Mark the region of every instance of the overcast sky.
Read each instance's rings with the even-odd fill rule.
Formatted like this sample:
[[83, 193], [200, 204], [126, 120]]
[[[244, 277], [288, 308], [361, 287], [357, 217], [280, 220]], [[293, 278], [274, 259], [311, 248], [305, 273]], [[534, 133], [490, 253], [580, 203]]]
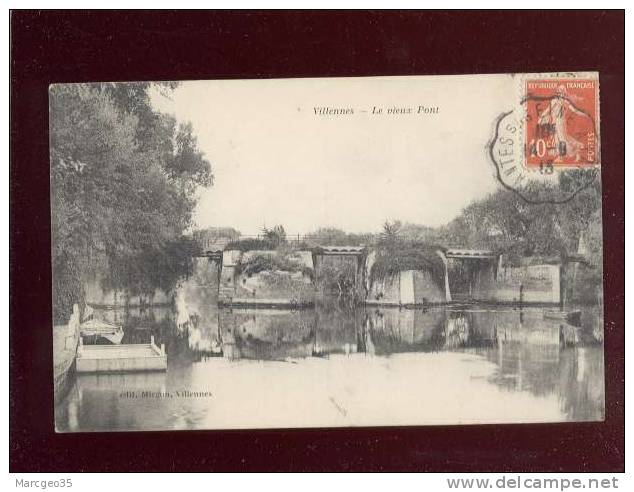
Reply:
[[[246, 234], [257, 234], [263, 225], [283, 224], [289, 234], [310, 232], [321, 226], [338, 227], [351, 232], [378, 231], [386, 218], [434, 226], [449, 222], [468, 203], [496, 189], [493, 171], [485, 152], [495, 118], [512, 103], [511, 77], [491, 76], [417, 77], [211, 81], [184, 82], [168, 99], [161, 96], [152, 97], [157, 109], [174, 114], [179, 121], [192, 121], [201, 149], [211, 163], [215, 179], [213, 187], [201, 191], [195, 218], [198, 227], [231, 226]], [[315, 115], [314, 108], [353, 108], [354, 115]], [[413, 108], [414, 114], [388, 115], [387, 108]], [[418, 106], [439, 109], [437, 114], [417, 115]], [[373, 107], [383, 107], [383, 115], [372, 115]]]

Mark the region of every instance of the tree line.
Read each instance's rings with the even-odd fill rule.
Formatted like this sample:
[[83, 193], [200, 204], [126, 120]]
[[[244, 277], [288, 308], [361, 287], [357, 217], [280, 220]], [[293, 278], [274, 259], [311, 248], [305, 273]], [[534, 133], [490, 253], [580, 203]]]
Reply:
[[[468, 205], [450, 222], [440, 227], [435, 227], [392, 220], [386, 220], [379, 233], [350, 233], [339, 228], [322, 227], [307, 235], [295, 246], [309, 248], [332, 245], [345, 246], [371, 245], [377, 249], [376, 275], [380, 277], [389, 276], [400, 270], [416, 267], [433, 271], [440, 270], [435, 250], [451, 248], [487, 249], [502, 253], [510, 264], [527, 257], [544, 257], [564, 263], [581, 254], [590, 272], [586, 280], [599, 286], [603, 276], [602, 199], [600, 173], [596, 170], [561, 173], [558, 186], [570, 192], [570, 199], [561, 203], [530, 203], [514, 191], [502, 188]], [[248, 240], [231, 243], [245, 249], [257, 249], [265, 243], [271, 249], [287, 240], [284, 234], [276, 234], [272, 231], [264, 231], [263, 240]], [[275, 231], [283, 231], [283, 226], [276, 226]], [[591, 181], [587, 173], [595, 173]]]
[[[536, 203], [528, 202], [514, 191], [502, 188], [466, 206], [453, 220], [439, 227], [434, 227], [397, 220], [386, 220], [379, 232], [353, 233], [334, 227], [321, 227], [303, 236], [296, 246], [310, 248], [318, 246], [354, 246], [369, 245], [392, 250], [419, 244], [427, 247], [451, 248], [490, 249], [504, 254], [509, 258], [542, 256], [558, 258], [564, 262], [572, 256], [582, 253], [590, 265], [600, 269], [602, 264], [602, 217], [600, 176], [597, 171], [596, 179], [589, 181], [587, 177], [576, 177], [575, 173], [562, 174], [560, 186], [575, 190], [581, 182], [591, 184], [579, 188], [568, 200], [562, 203]], [[264, 229], [261, 238], [236, 240], [229, 243], [225, 249], [272, 249], [288, 241], [282, 224], [270, 229]]]

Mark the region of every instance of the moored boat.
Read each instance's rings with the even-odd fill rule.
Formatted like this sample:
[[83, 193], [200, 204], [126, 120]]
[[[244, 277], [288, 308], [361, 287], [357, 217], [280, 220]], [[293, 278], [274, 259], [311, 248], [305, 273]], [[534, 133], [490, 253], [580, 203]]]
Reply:
[[120, 344], [123, 338], [124, 333], [121, 325], [114, 324], [93, 318], [83, 322], [80, 326], [80, 332], [82, 337], [92, 337], [96, 338], [99, 337], [103, 338], [114, 344]]

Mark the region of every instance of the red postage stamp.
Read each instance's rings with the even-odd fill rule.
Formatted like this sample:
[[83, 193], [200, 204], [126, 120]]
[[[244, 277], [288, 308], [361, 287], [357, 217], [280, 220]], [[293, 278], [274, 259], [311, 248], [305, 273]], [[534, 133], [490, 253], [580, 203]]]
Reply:
[[561, 168], [580, 168], [600, 165], [599, 134], [599, 94], [598, 79], [592, 78], [544, 78], [526, 80], [525, 115], [525, 161], [527, 169], [551, 170]]

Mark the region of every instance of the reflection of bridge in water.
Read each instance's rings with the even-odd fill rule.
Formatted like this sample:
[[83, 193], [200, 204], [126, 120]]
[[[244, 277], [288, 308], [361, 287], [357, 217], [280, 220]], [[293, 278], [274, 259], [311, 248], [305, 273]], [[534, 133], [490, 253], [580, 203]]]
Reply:
[[388, 355], [393, 353], [472, 349], [524, 345], [556, 351], [580, 345], [579, 328], [552, 320], [544, 320], [541, 310], [458, 310], [453, 308], [407, 309], [373, 308], [337, 309], [327, 306], [293, 311], [280, 309], [226, 309], [206, 304], [181, 327], [187, 334], [190, 350], [205, 356], [223, 356], [234, 359], [284, 359], [319, 355], [361, 353], [380, 355]]
[[[120, 314], [127, 337], [154, 334], [158, 343], [165, 343], [169, 359], [167, 372], [154, 374], [91, 375], [79, 377], [66, 402], [56, 407], [56, 420], [60, 429], [105, 428], [116, 418], [120, 427], [171, 428], [187, 428], [211, 407], [215, 407], [219, 400], [164, 398], [127, 398], [121, 393], [147, 392], [158, 394], [186, 389], [205, 390], [217, 380], [227, 381], [246, 370], [273, 370], [288, 375], [284, 383], [272, 380], [271, 385], [286, 384], [308, 366], [326, 377], [332, 369], [358, 365], [360, 358], [368, 358], [368, 368], [389, 367], [403, 356], [421, 362], [410, 367], [419, 383], [421, 377], [440, 396], [455, 392], [449, 387], [457, 374], [473, 365], [486, 381], [473, 380], [474, 387], [487, 388], [481, 384], [495, 385], [487, 394], [491, 405], [506, 401], [511, 393], [519, 394], [517, 400], [537, 405], [541, 399], [553, 401], [570, 420], [603, 419], [604, 386], [602, 345], [591, 341], [587, 332], [596, 313], [584, 313], [583, 328], [577, 328], [544, 318], [541, 309], [506, 309], [441, 307], [428, 309], [360, 308], [353, 310], [341, 309], [334, 305], [319, 305], [314, 309], [297, 311], [271, 310], [219, 309], [208, 289], [202, 288], [197, 298], [198, 306], [190, 305], [191, 317], [177, 328], [173, 312]], [[363, 396], [373, 382], [371, 377], [352, 389]], [[465, 353], [449, 359], [441, 352]], [[301, 382], [309, 389], [316, 382], [311, 379]], [[456, 381], [458, 390], [469, 388]], [[437, 388], [430, 381], [443, 380]], [[186, 412], [183, 405], [192, 405]]]
[[[334, 305], [319, 305], [314, 309], [292, 311], [280, 309], [220, 309], [202, 294], [200, 308], [187, 325], [182, 327], [184, 345], [181, 350], [193, 360], [210, 357], [223, 357], [229, 359], [271, 360], [291, 362], [302, 358], [340, 356], [363, 356], [388, 357], [393, 354], [419, 352], [429, 353], [453, 351], [479, 354], [496, 366], [491, 380], [500, 387], [515, 391], [527, 390], [538, 396], [562, 387], [561, 392], [570, 395], [562, 404], [581, 419], [593, 418], [603, 396], [601, 380], [603, 362], [599, 342], [585, 329], [544, 318], [541, 309], [506, 309], [440, 307], [427, 309], [366, 308], [341, 309]], [[593, 314], [589, 312], [584, 324], [587, 328], [593, 324]], [[593, 398], [596, 404], [588, 405], [587, 398]]]

